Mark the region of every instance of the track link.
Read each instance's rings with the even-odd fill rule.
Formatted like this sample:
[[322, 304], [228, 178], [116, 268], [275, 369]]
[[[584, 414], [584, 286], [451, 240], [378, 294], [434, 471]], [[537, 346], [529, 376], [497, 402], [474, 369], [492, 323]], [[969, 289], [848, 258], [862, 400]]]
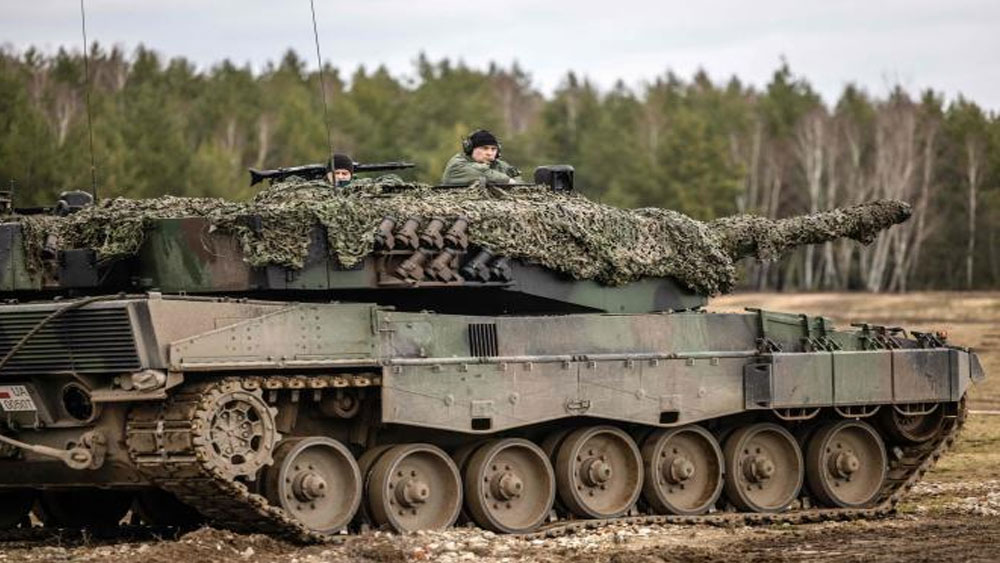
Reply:
[[[127, 442], [133, 461], [150, 480], [196, 509], [217, 525], [236, 531], [263, 533], [300, 543], [343, 542], [346, 535], [323, 535], [311, 531], [238, 481], [229, 479], [217, 468], [212, 465], [201, 434], [210, 415], [208, 398], [213, 393], [226, 390], [302, 389], [302, 381], [297, 378], [268, 377], [264, 378], [234, 378], [187, 385], [164, 403], [138, 406], [132, 413], [127, 426]], [[792, 524], [879, 518], [892, 514], [905, 494], [953, 443], [964, 421], [966, 409], [963, 401], [957, 415], [946, 418], [942, 430], [935, 439], [920, 445], [895, 448], [889, 452], [894, 455], [876, 506], [862, 509], [825, 509], [809, 508], [774, 514], [719, 512], [695, 516], [659, 515], [631, 516], [599, 520], [562, 520], [547, 525], [537, 531], [521, 535], [525, 539], [551, 538], [617, 524], [700, 524], [724, 526], [785, 523]]]

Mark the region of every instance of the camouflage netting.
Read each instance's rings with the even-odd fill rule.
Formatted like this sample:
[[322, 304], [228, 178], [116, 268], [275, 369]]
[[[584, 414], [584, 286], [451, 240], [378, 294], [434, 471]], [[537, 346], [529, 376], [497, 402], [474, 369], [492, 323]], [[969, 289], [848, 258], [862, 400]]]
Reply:
[[[581, 279], [593, 279], [611, 286], [649, 276], [670, 276], [706, 295], [730, 291], [736, 279], [735, 261], [747, 256], [773, 260], [796, 246], [847, 237], [867, 243], [880, 231], [909, 217], [911, 208], [904, 202], [884, 200], [816, 214], [776, 220], [742, 214], [705, 223], [670, 210], [654, 208], [627, 210], [597, 203], [577, 193], [555, 193], [544, 187], [434, 189], [427, 185], [369, 182], [348, 190], [332, 191], [328, 183], [293, 180], [264, 189], [251, 202], [239, 203], [219, 199], [164, 197], [148, 200], [110, 199], [65, 218], [24, 218], [29, 236], [38, 242], [41, 233], [56, 234], [61, 248], [95, 248], [102, 260], [136, 253], [151, 222], [161, 218], [204, 216], [218, 229], [234, 233], [242, 243], [246, 260], [254, 266], [277, 264], [300, 269], [306, 256], [310, 230], [317, 222], [326, 228], [332, 253], [348, 268], [373, 251], [375, 229], [383, 217], [390, 216], [401, 222], [410, 216], [469, 219], [469, 240], [498, 254], [534, 262]], [[255, 232], [239, 216], [260, 215], [263, 228]]]

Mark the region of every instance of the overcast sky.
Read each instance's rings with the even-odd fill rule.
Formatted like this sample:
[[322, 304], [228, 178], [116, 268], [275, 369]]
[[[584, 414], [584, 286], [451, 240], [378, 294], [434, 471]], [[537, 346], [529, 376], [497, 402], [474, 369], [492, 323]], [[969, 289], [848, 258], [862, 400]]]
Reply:
[[[766, 83], [784, 55], [795, 73], [804, 76], [829, 101], [834, 100], [850, 81], [881, 97], [897, 82], [912, 92], [930, 87], [951, 97], [961, 93], [991, 110], [1000, 110], [1000, 0], [813, 0], [648, 1], [638, 0], [464, 0], [315, 0], [323, 58], [348, 72], [362, 64], [371, 67], [384, 64], [397, 75], [411, 75], [415, 56], [423, 50], [431, 59], [460, 58], [470, 65], [484, 67], [490, 60], [506, 65], [516, 60], [532, 75], [535, 85], [546, 93], [556, 87], [569, 69], [585, 75], [606, 89], [620, 78], [633, 87], [671, 70], [687, 78], [701, 66], [718, 82], [734, 75], [758, 86]], [[178, 0], [172, 1], [86, 0], [88, 37], [104, 45], [119, 44], [130, 50], [141, 42], [169, 56], [184, 55], [204, 69], [225, 58], [259, 69], [266, 61], [278, 59], [287, 48], [294, 48], [315, 67], [315, 52], [308, 0]], [[0, 43], [19, 49], [32, 45], [51, 51], [61, 46], [81, 47], [79, 2], [75, 0], [0, 0]]]

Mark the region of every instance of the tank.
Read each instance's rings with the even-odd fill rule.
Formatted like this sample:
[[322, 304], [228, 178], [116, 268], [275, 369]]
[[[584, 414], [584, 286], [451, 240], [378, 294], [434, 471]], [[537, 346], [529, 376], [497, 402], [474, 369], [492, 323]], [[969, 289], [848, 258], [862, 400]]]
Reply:
[[[20, 213], [10, 209], [0, 225], [0, 410], [0, 528], [26, 527], [29, 510], [48, 528], [113, 528], [130, 510], [146, 525], [186, 527], [202, 523], [311, 543], [374, 527], [404, 532], [470, 523], [497, 532], [541, 536], [610, 522], [695, 523], [799, 522], [884, 516], [950, 444], [962, 424], [966, 393], [985, 374], [976, 355], [939, 334], [864, 323], [840, 329], [823, 317], [759, 310], [723, 314], [704, 311], [710, 294], [728, 290], [734, 260], [750, 255], [772, 257], [795, 246], [847, 236], [864, 240], [910, 215], [904, 204], [882, 203], [778, 221], [738, 216], [704, 224], [650, 210], [628, 212], [600, 207], [606, 222], [586, 223], [597, 211], [580, 196], [539, 187], [454, 190], [376, 186], [360, 199], [334, 199], [328, 186], [309, 184], [316, 198], [245, 205], [169, 198], [155, 203], [112, 199], [95, 206], [64, 196], [63, 205]], [[623, 243], [606, 257], [589, 238], [601, 224], [615, 232], [599, 240]], [[674, 246], [637, 250], [636, 225]], [[352, 250], [340, 230], [353, 222], [364, 243]], [[319, 219], [304, 210], [319, 201], [341, 207]], [[516, 246], [541, 231], [554, 234], [526, 252]], [[522, 196], [530, 201], [524, 215], [513, 214], [505, 201]], [[282, 228], [295, 236], [278, 241], [267, 234]]]

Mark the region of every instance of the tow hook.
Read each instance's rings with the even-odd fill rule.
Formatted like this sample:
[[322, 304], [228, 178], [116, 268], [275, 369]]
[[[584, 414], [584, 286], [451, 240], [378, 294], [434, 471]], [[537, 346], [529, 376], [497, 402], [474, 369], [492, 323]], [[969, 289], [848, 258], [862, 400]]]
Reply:
[[96, 469], [103, 465], [106, 451], [106, 438], [102, 432], [94, 430], [83, 434], [77, 443], [66, 449], [60, 449], [48, 446], [29, 444], [0, 434], [0, 442], [40, 455], [54, 458], [61, 461], [71, 468], [77, 470]]

